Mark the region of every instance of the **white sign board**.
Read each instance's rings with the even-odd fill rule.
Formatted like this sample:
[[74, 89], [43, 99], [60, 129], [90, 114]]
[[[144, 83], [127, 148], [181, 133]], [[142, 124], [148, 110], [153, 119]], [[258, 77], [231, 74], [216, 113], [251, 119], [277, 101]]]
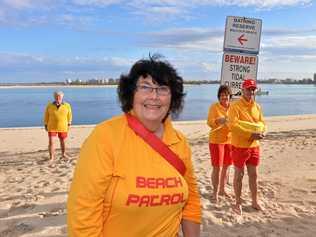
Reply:
[[225, 33], [224, 42], [224, 51], [236, 51], [246, 53], [251, 53], [258, 54], [260, 45], [260, 41], [262, 24], [262, 20], [258, 19], [241, 17], [233, 16], [228, 16], [226, 19]]
[[248, 54], [233, 53], [225, 52], [223, 55], [222, 67], [221, 76], [221, 85], [228, 85], [231, 89], [233, 95], [241, 95], [241, 86], [244, 79], [252, 79], [257, 80], [257, 74], [258, 58], [256, 55]]

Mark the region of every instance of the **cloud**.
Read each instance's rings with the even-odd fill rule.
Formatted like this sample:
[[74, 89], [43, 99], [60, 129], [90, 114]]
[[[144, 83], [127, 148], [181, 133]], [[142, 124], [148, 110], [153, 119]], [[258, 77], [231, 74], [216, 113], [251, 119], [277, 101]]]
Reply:
[[56, 72], [63, 73], [69, 71], [74, 71], [78, 73], [85, 72], [104, 72], [109, 71], [118, 73], [130, 66], [132, 62], [130, 60], [123, 58], [110, 57], [98, 58], [81, 57], [65, 58], [56, 58], [45, 56], [37, 56], [24, 54], [4, 53], [0, 53], [0, 69], [2, 73], [4, 72], [8, 73], [9, 72], [51, 72], [55, 73]]
[[47, 7], [55, 4], [56, 1], [50, 0], [3, 0], [0, 4], [1, 7], [12, 8], [12, 9], [21, 10], [25, 9], [34, 8]]
[[121, 2], [123, 2], [123, 0], [72, 0], [71, 2], [76, 5], [87, 6], [100, 6], [100, 7], [112, 5], [117, 4]]
[[205, 50], [214, 52], [218, 52], [222, 50], [223, 40], [223, 30], [212, 30], [200, 28], [178, 28], [176, 29], [168, 29], [163, 31], [146, 33], [144, 37], [141, 36], [141, 43], [145, 46], [157, 48], [168, 48], [194, 50]]
[[46, 23], [50, 23], [57, 22], [53, 19], [60, 19], [60, 14], [70, 14], [69, 12], [78, 17], [73, 17], [75, 20], [81, 17], [90, 17], [93, 15], [96, 21], [101, 17], [95, 14], [98, 10], [115, 5], [123, 11], [129, 16], [145, 17], [148, 24], [153, 21], [164, 22], [176, 19], [189, 19], [199, 17], [194, 9], [208, 7], [232, 6], [241, 7], [250, 7], [258, 9], [267, 9], [283, 7], [303, 6], [312, 5], [312, 0], [231, 0], [73, 0], [69, 1], [63, 0], [2, 0], [0, 3], [0, 9], [7, 14], [8, 20], [4, 21], [0, 13], [0, 20], [2, 24], [7, 23], [13, 25], [19, 22], [24, 22], [22, 25], [30, 24], [38, 21], [44, 22], [41, 20], [37, 20], [37, 18], [50, 18]]
[[287, 6], [303, 5], [307, 5], [312, 3], [312, 0], [217, 0], [213, 1], [209, 0], [208, 2], [207, 0], [201, 2], [206, 2], [208, 3], [215, 2], [219, 5], [239, 6], [246, 7], [266, 8], [284, 7]]
[[287, 36], [273, 37], [269, 39], [266, 39], [264, 43], [264, 48], [288, 48], [286, 49], [295, 48], [314, 49], [316, 49], [316, 35], [306, 35], [302, 36], [298, 35], [294, 36], [295, 35], [289, 35]]
[[194, 9], [204, 7], [236, 6], [237, 7], [251, 7], [262, 10], [267, 9], [298, 6], [300, 5], [303, 6], [311, 5], [313, 0], [189, 0], [132, 0], [130, 1], [126, 1], [128, 6], [130, 7], [130, 11], [135, 14], [144, 16], [150, 20], [158, 20], [163, 21], [169, 18], [192, 18], [196, 17]]

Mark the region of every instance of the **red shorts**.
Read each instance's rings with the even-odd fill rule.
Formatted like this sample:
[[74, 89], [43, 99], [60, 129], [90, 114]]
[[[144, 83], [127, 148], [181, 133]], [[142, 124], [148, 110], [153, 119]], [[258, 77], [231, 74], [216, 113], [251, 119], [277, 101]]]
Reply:
[[232, 154], [234, 166], [241, 169], [243, 168], [245, 164], [248, 165], [258, 166], [260, 158], [260, 151], [259, 147], [245, 148], [240, 148], [232, 146]]
[[54, 136], [58, 135], [59, 138], [63, 139], [67, 138], [67, 132], [48, 132], [48, 136], [50, 137], [54, 137]]
[[229, 144], [211, 144], [210, 142], [209, 146], [211, 157], [212, 166], [216, 167], [227, 166], [231, 165], [232, 163], [231, 149], [231, 145]]

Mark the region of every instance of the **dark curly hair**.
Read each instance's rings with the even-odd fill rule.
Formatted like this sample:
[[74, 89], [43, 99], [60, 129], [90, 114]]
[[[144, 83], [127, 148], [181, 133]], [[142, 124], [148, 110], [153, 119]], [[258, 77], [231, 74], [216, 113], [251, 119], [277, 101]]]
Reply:
[[185, 92], [184, 94], [183, 89], [183, 78], [179, 76], [175, 68], [167, 61], [161, 60], [162, 56], [156, 54], [152, 56], [149, 55], [149, 59], [143, 59], [136, 62], [132, 67], [127, 75], [121, 75], [119, 80], [119, 84], [117, 89], [118, 95], [122, 110], [126, 113], [130, 111], [133, 107], [133, 101], [136, 88], [137, 81], [141, 76], [145, 78], [149, 75], [153, 78], [153, 81], [159, 85], [165, 85], [169, 87], [171, 92], [171, 102], [168, 114], [171, 113], [172, 116], [175, 117], [179, 115], [183, 108]]
[[218, 90], [217, 97], [219, 100], [220, 98], [221, 93], [227, 93], [231, 99], [232, 97], [232, 92], [229, 86], [225, 85], [221, 85]]

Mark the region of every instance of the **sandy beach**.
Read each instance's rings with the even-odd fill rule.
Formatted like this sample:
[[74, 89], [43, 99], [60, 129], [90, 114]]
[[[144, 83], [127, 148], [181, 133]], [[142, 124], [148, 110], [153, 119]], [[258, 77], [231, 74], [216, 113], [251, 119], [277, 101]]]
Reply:
[[[175, 126], [187, 136], [191, 144], [193, 158], [202, 200], [203, 211], [202, 236], [260, 236], [264, 237], [285, 236], [316, 236], [316, 115], [298, 115], [294, 116], [267, 117], [268, 132], [266, 137], [261, 144], [261, 163], [259, 167], [259, 195], [264, 211], [260, 212], [251, 209], [247, 175], [244, 179], [243, 198], [244, 211], [243, 216], [239, 216], [232, 212], [233, 199], [221, 198], [217, 205], [210, 202], [212, 190], [210, 181], [211, 167], [208, 146], [208, 128], [205, 121], [176, 122]], [[47, 136], [43, 128], [36, 127], [30, 128], [0, 128], [0, 237], [9, 236], [37, 237], [67, 236], [66, 219], [66, 208], [67, 192], [81, 144], [91, 131], [94, 126], [72, 126], [70, 132], [68, 142], [70, 162], [59, 161], [54, 168], [48, 167]], [[231, 183], [226, 190], [233, 195]], [[230, 184], [232, 180], [233, 168], [230, 172]]]

